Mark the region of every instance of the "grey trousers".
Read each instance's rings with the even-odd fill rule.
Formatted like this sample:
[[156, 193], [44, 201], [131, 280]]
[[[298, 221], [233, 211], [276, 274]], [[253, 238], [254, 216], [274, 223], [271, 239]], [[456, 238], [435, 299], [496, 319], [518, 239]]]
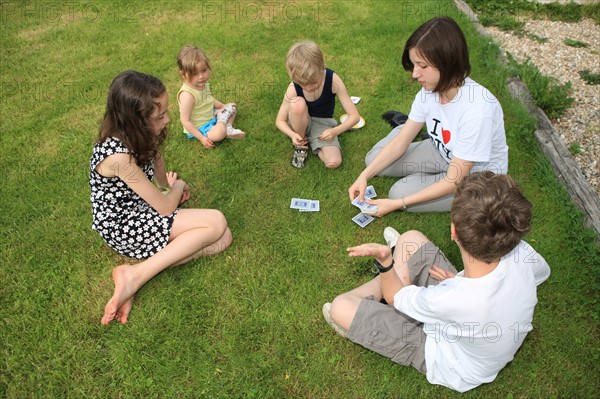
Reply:
[[[445, 177], [448, 168], [448, 164], [435, 148], [431, 140], [425, 140], [411, 143], [404, 155], [380, 172], [377, 176], [402, 177], [390, 189], [388, 197], [392, 199], [398, 199], [420, 191]], [[453, 194], [441, 198], [408, 207], [407, 212], [446, 212], [450, 210]], [[368, 166], [385, 146], [398, 134], [402, 126], [397, 126], [388, 135], [377, 143], [367, 154], [364, 163]]]

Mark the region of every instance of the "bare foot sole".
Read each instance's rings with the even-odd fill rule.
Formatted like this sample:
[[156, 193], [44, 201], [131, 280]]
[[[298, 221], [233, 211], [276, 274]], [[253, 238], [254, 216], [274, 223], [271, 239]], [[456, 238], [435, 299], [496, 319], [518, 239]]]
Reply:
[[112, 272], [112, 276], [115, 284], [115, 290], [113, 296], [107, 303], [105, 307], [105, 311], [100, 324], [107, 325], [117, 317], [118, 312], [121, 319], [123, 315], [126, 323], [127, 317], [131, 308], [133, 296], [135, 292], [130, 292], [130, 289], [127, 284], [128, 280], [127, 272], [131, 265], [126, 264], [115, 267]]

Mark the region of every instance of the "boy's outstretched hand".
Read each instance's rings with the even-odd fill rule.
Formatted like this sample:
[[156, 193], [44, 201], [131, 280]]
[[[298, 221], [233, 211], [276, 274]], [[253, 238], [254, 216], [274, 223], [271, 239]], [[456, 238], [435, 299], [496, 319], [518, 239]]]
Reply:
[[381, 263], [390, 260], [392, 256], [390, 248], [386, 245], [379, 244], [375, 243], [366, 243], [361, 245], [353, 247], [347, 248], [348, 255], [352, 257], [366, 256], [370, 256], [374, 257]]

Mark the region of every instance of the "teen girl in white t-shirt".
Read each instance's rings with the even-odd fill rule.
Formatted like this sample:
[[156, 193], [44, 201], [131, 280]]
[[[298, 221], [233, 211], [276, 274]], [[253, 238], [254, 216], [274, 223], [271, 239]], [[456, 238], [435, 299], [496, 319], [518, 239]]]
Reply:
[[[382, 216], [396, 210], [419, 212], [434, 211], [449, 211], [456, 185], [464, 177], [473, 172], [489, 170], [495, 173], [506, 174], [508, 167], [508, 149], [505, 136], [502, 108], [497, 99], [486, 89], [468, 77], [471, 69], [466, 41], [463, 33], [455, 21], [447, 17], [432, 19], [417, 29], [407, 41], [402, 58], [402, 65], [422, 87], [414, 100], [406, 123], [392, 130], [389, 135], [376, 144], [366, 156], [366, 167], [349, 189], [349, 196], [352, 201], [357, 195], [363, 200], [368, 180], [376, 175], [402, 178], [390, 188], [389, 198], [369, 201], [378, 207], [377, 216]], [[430, 139], [412, 143], [425, 124]]]

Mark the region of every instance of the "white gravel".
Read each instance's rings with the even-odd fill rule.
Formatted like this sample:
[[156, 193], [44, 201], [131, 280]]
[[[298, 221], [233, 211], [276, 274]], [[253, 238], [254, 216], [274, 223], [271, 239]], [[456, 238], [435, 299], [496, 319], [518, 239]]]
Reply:
[[[529, 38], [516, 36], [493, 27], [486, 27], [486, 29], [505, 52], [509, 52], [520, 64], [528, 59], [540, 70], [543, 75], [555, 77], [562, 85], [570, 80], [572, 87], [571, 97], [575, 98], [572, 107], [565, 112], [561, 118], [553, 122], [554, 127], [565, 141], [568, 148], [572, 145], [578, 145], [583, 152], [574, 156], [584, 175], [594, 190], [600, 195], [600, 85], [588, 85], [579, 75], [579, 71], [588, 70], [594, 74], [600, 73], [600, 28], [591, 19], [576, 23], [553, 22], [541, 20], [532, 20], [525, 23], [524, 31], [549, 40], [545, 43], [540, 43]], [[566, 38], [586, 43], [588, 47], [578, 48], [567, 45], [563, 42]]]

